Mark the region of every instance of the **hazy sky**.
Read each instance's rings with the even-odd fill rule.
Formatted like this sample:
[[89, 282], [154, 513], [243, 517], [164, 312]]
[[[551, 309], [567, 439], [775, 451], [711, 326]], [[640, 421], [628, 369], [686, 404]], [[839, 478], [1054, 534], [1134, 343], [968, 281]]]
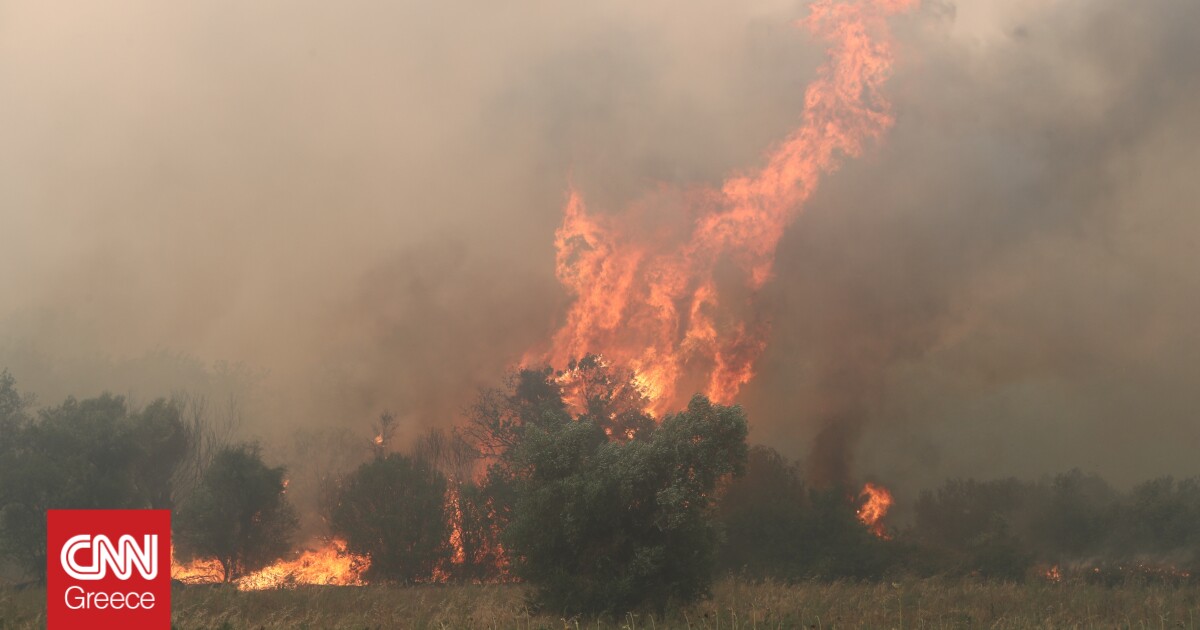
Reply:
[[[398, 411], [408, 435], [426, 425], [449, 425], [477, 387], [495, 383], [524, 350], [554, 332], [568, 301], [553, 276], [553, 237], [569, 181], [583, 190], [594, 209], [616, 208], [659, 184], [719, 183], [730, 171], [750, 167], [798, 121], [805, 85], [820, 63], [822, 50], [793, 25], [806, 3], [774, 0], [571, 3], [222, 1], [188, 3], [128, 0], [70, 4], [0, 0], [0, 361], [45, 402], [107, 388], [151, 396], [213, 377], [190, 360], [239, 362], [264, 375], [258, 423], [273, 428], [322, 423], [365, 428], [384, 407]], [[774, 278], [758, 302], [772, 325], [772, 342], [743, 398], [756, 438], [802, 458], [829, 421], [852, 427], [856, 471], [911, 489], [954, 475], [1037, 475], [1079, 466], [1125, 483], [1157, 473], [1197, 474], [1200, 355], [1199, 179], [1200, 3], [1182, 0], [926, 1], [918, 12], [897, 19], [897, 70], [889, 86], [897, 122], [888, 138], [826, 180], [781, 244]]]

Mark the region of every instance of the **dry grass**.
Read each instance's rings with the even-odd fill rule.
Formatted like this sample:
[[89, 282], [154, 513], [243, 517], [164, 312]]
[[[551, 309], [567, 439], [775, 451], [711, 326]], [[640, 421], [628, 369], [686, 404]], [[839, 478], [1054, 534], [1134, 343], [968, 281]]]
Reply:
[[[524, 606], [521, 586], [326, 587], [243, 593], [224, 588], [198, 587], [173, 592], [173, 622], [178, 630], [240, 628], [511, 628], [515, 629], [612, 628], [702, 628], [706, 629], [785, 628], [1080, 628], [1200, 628], [1200, 587], [1132, 583], [1114, 588], [1078, 583], [1001, 584], [969, 581], [926, 580], [884, 584], [816, 583], [795, 585], [755, 584], [729, 580], [719, 583], [711, 600], [668, 612], [663, 618], [641, 613], [617, 618], [564, 619], [556, 615], [532, 615]], [[44, 626], [44, 591], [4, 589], [0, 591], [0, 628], [38, 628]]]

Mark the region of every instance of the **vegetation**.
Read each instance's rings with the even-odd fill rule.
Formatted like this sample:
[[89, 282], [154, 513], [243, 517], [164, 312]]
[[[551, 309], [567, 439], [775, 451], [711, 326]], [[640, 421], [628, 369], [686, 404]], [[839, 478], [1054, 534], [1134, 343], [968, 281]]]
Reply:
[[298, 520], [285, 495], [284, 469], [267, 467], [262, 461], [260, 448], [253, 444], [242, 444], [219, 451], [204, 474], [199, 485], [178, 509], [173, 523], [176, 545], [183, 555], [215, 558], [222, 566], [225, 581], [229, 582], [249, 572], [255, 571], [280, 558], [292, 548], [292, 536], [298, 525]]
[[[860, 583], [847, 582], [757, 583], [726, 579], [714, 584], [712, 598], [664, 611], [609, 615], [566, 616], [532, 612], [526, 604], [527, 589], [519, 585], [442, 585], [406, 587], [373, 586], [360, 588], [304, 587], [293, 590], [239, 592], [231, 588], [189, 587], [172, 592], [173, 626], [176, 630], [213, 630], [317, 628], [356, 630], [367, 628], [560, 630], [565, 627], [598, 630], [618, 630], [826, 628], [994, 628], [998, 630], [1037, 628], [1200, 628], [1200, 590], [1134, 581], [1113, 587], [1081, 582], [1019, 584], [971, 579]], [[0, 627], [10, 630], [41, 628], [45, 625], [44, 591], [0, 589]]]
[[858, 522], [855, 503], [845, 499], [855, 491], [842, 488], [816, 490], [806, 486], [797, 467], [777, 452], [767, 447], [757, 446], [750, 450], [746, 473], [727, 486], [719, 506], [719, 517], [727, 538], [720, 551], [720, 566], [725, 572], [750, 576], [759, 579], [796, 580], [802, 579], [879, 578], [892, 560], [893, 543], [878, 539]]
[[[538, 606], [564, 613], [605, 611], [622, 612], [643, 606], [661, 609], [671, 601], [686, 602], [708, 594], [721, 537], [714, 515], [717, 484], [740, 470], [745, 460], [747, 425], [740, 408], [715, 405], [698, 395], [684, 412], [665, 418], [658, 426], [643, 411], [647, 402], [632, 382], [632, 374], [609, 368], [598, 357], [588, 356], [557, 375], [547, 370], [524, 370], [514, 375], [505, 389], [484, 391], [474, 409], [466, 435], [480, 453], [491, 456], [486, 481], [479, 489], [490, 506], [491, 525], [475, 532], [481, 539], [499, 533], [489, 546], [500, 544], [507, 550], [513, 575], [533, 585], [532, 599]], [[570, 406], [582, 411], [572, 417]]]
[[[503, 387], [482, 391], [461, 432], [429, 431], [400, 454], [390, 443], [396, 420], [386, 413], [371, 437], [342, 440], [367, 460], [356, 468], [324, 466], [307, 478], [319, 489], [319, 513], [355, 554], [370, 556], [370, 588], [307, 592], [332, 607], [327, 612], [285, 593], [239, 595], [220, 588], [180, 591], [179, 626], [205, 628], [205, 613], [237, 626], [340, 625], [342, 618], [386, 625], [408, 613], [431, 624], [470, 625], [554, 625], [564, 619], [603, 624], [704, 626], [728, 615], [728, 623], [893, 625], [904, 611], [910, 624], [935, 626], [1110, 622], [1119, 611], [1144, 621], [1141, 597], [1154, 598], [1163, 622], [1194, 610], [1193, 596], [1175, 587], [1193, 584], [1200, 566], [1200, 479], [1159, 478], [1120, 493], [1096, 476], [1075, 471], [1039, 480], [952, 480], [919, 496], [910, 523], [888, 528], [885, 540], [859, 522], [856, 489], [807, 485], [799, 465], [766, 446], [746, 447], [747, 422], [739, 408], [716, 405], [698, 395], [684, 411], [657, 422], [642, 411], [647, 405], [628, 374], [587, 356], [558, 373], [548, 369], [516, 371]], [[36, 409], [7, 373], [0, 373], [0, 579], [41, 581], [45, 566], [45, 510], [56, 508], [171, 508], [180, 556], [219, 560], [228, 582], [290, 553], [297, 525], [282, 467], [269, 466], [257, 444], [231, 443], [229, 429], [208, 426], [194, 404], [160, 399], [140, 409], [111, 394]], [[0, 591], [0, 628], [19, 620], [26, 592]], [[521, 587], [429, 588], [434, 578], [452, 583], [523, 581]], [[1022, 597], [1058, 605], [1061, 614], [1021, 608]], [[264, 617], [258, 607], [271, 603], [292, 606], [286, 614]], [[501, 609], [483, 609], [457, 601], [468, 596], [494, 602]], [[968, 603], [942, 611], [956, 596]]]
[[5, 372], [0, 374], [0, 557], [7, 560], [40, 581], [45, 575], [45, 514], [48, 509], [139, 508], [170, 509], [173, 505], [173, 478], [188, 449], [189, 433], [178, 405], [161, 399], [138, 411], [131, 410], [123, 397], [107, 394], [88, 400], [69, 399], [34, 415], [27, 413], [31, 401], [16, 394], [14, 379]]
[[423, 461], [395, 453], [378, 457], [364, 464], [350, 475], [332, 513], [332, 530], [346, 540], [350, 551], [372, 558], [367, 577], [373, 580], [387, 580], [410, 583], [427, 578], [448, 556], [448, 530], [444, 501], [447, 485], [446, 478]]
[[665, 418], [657, 430], [640, 432], [626, 442], [610, 442], [601, 425], [589, 419], [549, 421], [529, 430], [511, 455], [511, 462], [523, 472], [517, 478], [513, 518], [503, 537], [513, 555], [516, 574], [536, 587], [536, 602], [558, 612], [627, 611], [648, 603], [660, 610], [671, 600], [687, 602], [708, 594], [720, 538], [712, 516], [714, 487], [723, 476], [739, 471], [745, 457], [747, 426], [739, 408], [714, 405], [698, 395], [685, 412]]

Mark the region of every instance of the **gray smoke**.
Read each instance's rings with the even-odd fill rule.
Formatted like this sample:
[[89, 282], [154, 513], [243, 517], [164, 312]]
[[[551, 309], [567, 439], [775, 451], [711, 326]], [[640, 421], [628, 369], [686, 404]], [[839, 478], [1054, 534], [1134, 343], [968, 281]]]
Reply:
[[[180, 389], [245, 396], [250, 433], [277, 440], [300, 428], [335, 427], [364, 432], [385, 408], [397, 412], [404, 440], [431, 426], [452, 426], [477, 387], [496, 383], [523, 352], [553, 332], [568, 302], [553, 276], [553, 236], [568, 181], [582, 189], [593, 208], [618, 208], [661, 183], [711, 183], [755, 161], [794, 125], [822, 51], [791, 23], [805, 12], [800, 2], [444, 3], [207, 2], [189, 5], [131, 0], [60, 9], [24, 0], [0, 5], [0, 363], [46, 403], [109, 389], [143, 399]], [[743, 397], [758, 440], [800, 457], [825, 477], [875, 476], [909, 492], [951, 475], [1034, 475], [1080, 466], [1124, 483], [1159, 473], [1192, 474], [1200, 434], [1193, 377], [1200, 352], [1200, 272], [1191, 260], [1200, 232], [1197, 198], [1200, 5], [1183, 1], [927, 1], [917, 13], [897, 19], [898, 67], [890, 86], [897, 122], [889, 137], [826, 181], [781, 244], [775, 279], [758, 299], [762, 318], [772, 323], [771, 343]]]

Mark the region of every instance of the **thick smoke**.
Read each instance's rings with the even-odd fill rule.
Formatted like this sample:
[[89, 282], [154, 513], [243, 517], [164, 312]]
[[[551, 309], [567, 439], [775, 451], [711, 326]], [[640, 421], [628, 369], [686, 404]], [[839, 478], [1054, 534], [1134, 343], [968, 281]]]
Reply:
[[[790, 23], [804, 14], [803, 2], [401, 4], [292, 2], [178, 4], [125, 0], [58, 11], [38, 2], [5, 2], [0, 12], [0, 360], [44, 403], [110, 389], [144, 399], [181, 388], [247, 396], [249, 432], [276, 438], [303, 426], [366, 429], [384, 408], [397, 412], [404, 436], [453, 423], [478, 386], [489, 384], [560, 325], [568, 300], [553, 277], [553, 239], [568, 182], [583, 191], [594, 208], [619, 208], [661, 184], [719, 183], [730, 172], [750, 167], [795, 124], [822, 50]], [[1124, 482], [1159, 473], [1194, 474], [1196, 388], [1190, 381], [1200, 354], [1200, 274], [1190, 260], [1200, 234], [1197, 170], [1200, 5], [1183, 1], [925, 2], [920, 11], [897, 20], [897, 71], [887, 87], [897, 120], [888, 137], [826, 179], [781, 242], [774, 277], [756, 302], [771, 339], [743, 398], [758, 440], [804, 458], [819, 480], [873, 475], [911, 490], [953, 475], [1034, 475], [1080, 466]]]
[[1194, 212], [1197, 183], [1185, 175], [1198, 165], [1193, 138], [1200, 116], [1189, 106], [1200, 86], [1192, 28], [1200, 23], [1200, 10], [1177, 3], [1054, 2], [992, 8], [985, 30], [961, 32], [970, 23], [949, 4], [926, 6], [925, 22], [913, 25], [907, 58], [892, 83], [899, 122], [873, 159], [854, 162], [822, 188], [780, 249], [777, 281], [762, 308], [774, 314], [775, 338], [746, 397], [767, 443], [816, 444], [810, 463], [821, 477], [871, 473], [912, 489], [949, 475], [1032, 476], [1078, 466], [1126, 483], [1160, 473], [1196, 474], [1190, 453], [1200, 437], [1191, 416], [1197, 397], [1186, 381], [1197, 350], [1197, 323], [1187, 314], [1199, 295], [1189, 256], [1200, 228]]

